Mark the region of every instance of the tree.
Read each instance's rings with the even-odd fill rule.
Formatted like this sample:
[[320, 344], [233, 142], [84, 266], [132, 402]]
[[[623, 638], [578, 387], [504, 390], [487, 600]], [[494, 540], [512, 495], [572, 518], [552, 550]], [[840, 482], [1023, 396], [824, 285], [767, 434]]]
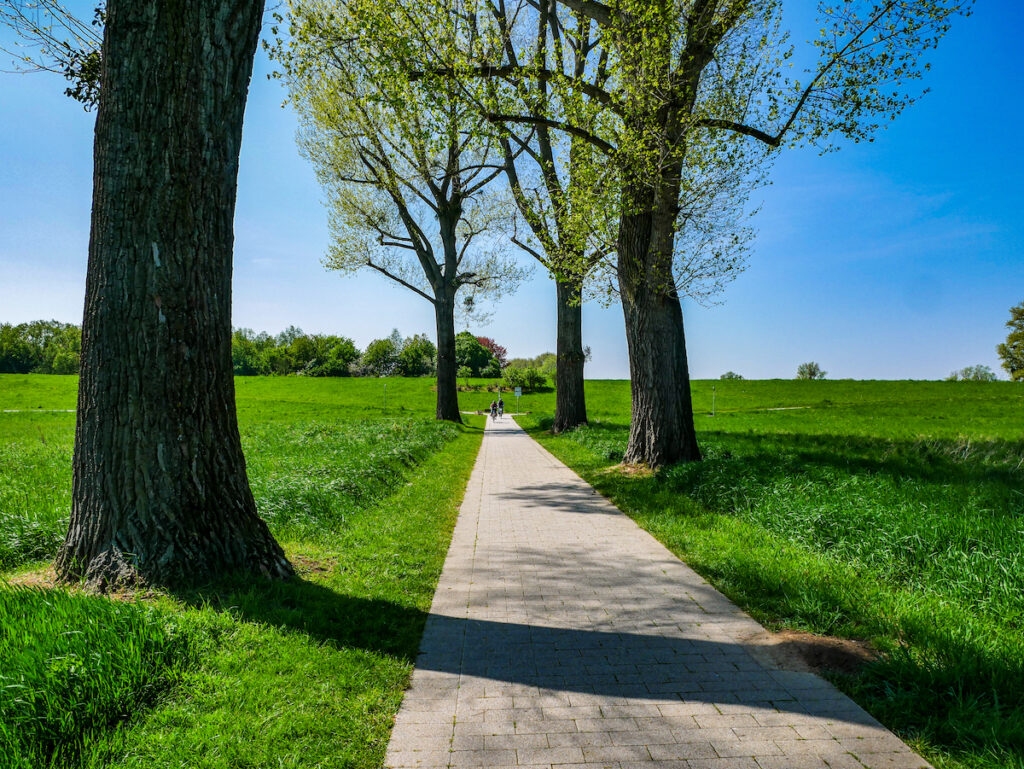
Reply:
[[267, 354], [276, 344], [274, 339], [264, 332], [257, 335], [252, 329], [242, 328], [233, 331], [231, 342], [233, 374], [246, 376], [271, 374], [267, 358]]
[[10, 324], [0, 324], [0, 373], [77, 374], [80, 368], [81, 331], [78, 326], [52, 321], [39, 320], [14, 326]]
[[367, 346], [361, 358], [361, 364], [366, 374], [373, 376], [391, 376], [395, 374], [398, 363], [400, 350], [396, 348], [394, 341], [389, 338], [372, 340]]
[[[526, 232], [514, 235], [511, 241], [539, 262], [555, 280], [557, 367], [553, 365], [550, 374], [556, 378], [556, 400], [552, 431], [558, 433], [587, 423], [584, 377], [585, 354], [582, 336], [582, 307], [585, 285], [614, 250], [617, 183], [614, 166], [604, 155], [576, 134], [562, 134], [543, 121], [524, 125], [503, 117], [521, 110], [546, 119], [551, 113], [550, 73], [585, 81], [600, 89], [609, 74], [600, 61], [599, 48], [590, 19], [578, 14], [571, 24], [561, 24], [552, 3], [540, 3], [535, 34], [518, 49], [509, 31], [515, 25], [504, 2], [489, 6], [497, 24], [497, 42], [472, 51], [472, 72], [484, 74], [472, 103], [497, 126], [507, 178]], [[578, 124], [589, 127], [601, 112], [582, 99], [569, 108]], [[498, 74], [508, 67], [521, 68], [526, 61], [534, 76], [518, 79], [513, 87], [502, 89]], [[440, 70], [447, 77], [459, 75], [457, 66]]]
[[326, 335], [310, 337], [316, 349], [316, 357], [307, 367], [303, 373], [309, 376], [348, 376], [352, 365], [359, 359], [361, 353], [350, 338]]
[[503, 169], [493, 161], [494, 149], [482, 132], [485, 121], [453, 98], [451, 88], [437, 88], [414, 82], [381, 59], [358, 3], [339, 0], [333, 3], [291, 2], [290, 46], [279, 42], [273, 53], [282, 62], [293, 102], [302, 119], [302, 150], [313, 162], [330, 201], [333, 243], [325, 264], [344, 273], [366, 268], [376, 271], [434, 305], [437, 340], [437, 418], [461, 422], [457, 396], [454, 310], [461, 295], [463, 308], [475, 308], [480, 297], [496, 298], [516, 287], [524, 272], [500, 250], [500, 241], [480, 242], [508, 219], [507, 207], [487, 189]]
[[546, 386], [547, 382], [547, 378], [544, 373], [537, 369], [532, 367], [520, 368], [515, 368], [509, 367], [504, 370], [501, 385], [503, 389], [512, 390], [516, 387], [520, 387], [527, 392], [532, 392]]
[[508, 363], [506, 348], [498, 344], [491, 338], [484, 336], [477, 336], [476, 339], [482, 346], [490, 352], [500, 368], [504, 368]]
[[0, 373], [12, 373], [21, 374], [30, 373], [37, 364], [39, 354], [25, 338], [20, 326], [14, 326], [10, 324], [0, 324]]
[[492, 353], [480, 343], [472, 333], [465, 331], [459, 333], [455, 339], [455, 357], [456, 363], [460, 368], [464, 366], [470, 369], [472, 377], [482, 377], [482, 372], [490, 364], [493, 359]]
[[65, 581], [83, 580], [101, 589], [113, 584], [164, 583], [198, 579], [238, 569], [273, 577], [289, 577], [293, 570], [256, 509], [247, 478], [237, 424], [231, 354], [231, 273], [234, 207], [242, 120], [262, 14], [262, 3], [109, 0], [106, 9], [100, 95], [96, 126], [94, 186], [73, 475], [71, 518], [66, 540], [56, 559], [57, 574]]
[[969, 366], [957, 371], [952, 371], [945, 381], [977, 381], [984, 382], [997, 381], [997, 375], [987, 366], [979, 364], [974, 366]]
[[[714, 282], [730, 275], [729, 263], [740, 264], [749, 232], [742, 224], [747, 189], [761, 179], [774, 152], [785, 143], [829, 144], [830, 137], [868, 140], [883, 119], [892, 118], [914, 99], [900, 89], [921, 77], [927, 66], [926, 54], [945, 33], [954, 14], [968, 12], [972, 0], [839, 0], [822, 3], [817, 63], [802, 82], [789, 80], [779, 0], [685, 0], [656, 3], [645, 0], [520, 0], [506, 3], [481, 0], [394, 0], [379, 6], [379, 14], [391, 17], [388, 32], [402, 41], [434, 27], [407, 23], [428, 6], [437, 17], [468, 17], [484, 24], [499, 6], [513, 25], [498, 19], [473, 38], [469, 56], [460, 46], [396, 45], [396, 67], [501, 80], [520, 90], [541, 79], [549, 86], [549, 97], [509, 115], [498, 100], [490, 117], [496, 122], [554, 129], [582, 139], [607, 156], [616, 170], [619, 215], [615, 248], [619, 298], [623, 305], [631, 371], [632, 419], [624, 461], [655, 466], [701, 458], [694, 430], [681, 301], [691, 280], [710, 273]], [[533, 56], [491, 65], [493, 50], [515, 48], [518, 40], [530, 39], [544, 13], [560, 17], [548, 25], [560, 34], [580, 18], [596, 28], [597, 64], [583, 71], [546, 67], [546, 62]], [[602, 70], [608, 74], [598, 84], [592, 74]]]
[[1004, 324], [1010, 330], [1006, 342], [998, 345], [997, 352], [1002, 360], [1002, 367], [1007, 371], [1012, 381], [1024, 381], [1024, 301], [1010, 309], [1011, 319]]
[[417, 334], [405, 340], [398, 356], [398, 374], [407, 377], [415, 377], [433, 375], [436, 370], [436, 364], [437, 350], [434, 344], [424, 335]]
[[720, 378], [722, 380], [742, 380], [745, 378], [743, 376], [735, 372], [731, 371], [727, 371], [727, 372], [721, 375]]
[[0, 23], [12, 29], [21, 41], [16, 47], [11, 49], [0, 46], [0, 50], [15, 57], [15, 63], [21, 71], [46, 71], [59, 73], [72, 83], [64, 93], [83, 104], [88, 111], [97, 105], [99, 93], [99, 84], [102, 61], [102, 26], [106, 15], [102, 6], [96, 7], [92, 22], [87, 22], [75, 16], [57, 0], [5, 0], [0, 5]]
[[800, 364], [797, 370], [796, 379], [803, 380], [820, 380], [826, 378], [827, 372], [823, 371], [818, 363], [812, 361]]

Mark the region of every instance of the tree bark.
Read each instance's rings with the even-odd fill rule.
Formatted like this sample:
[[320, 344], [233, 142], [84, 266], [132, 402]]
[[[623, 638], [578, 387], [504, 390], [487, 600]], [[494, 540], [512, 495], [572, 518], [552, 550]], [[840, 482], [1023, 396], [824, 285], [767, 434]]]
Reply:
[[175, 584], [236, 570], [287, 578], [293, 571], [257, 510], [248, 483], [237, 423], [230, 347], [233, 222], [242, 119], [262, 15], [262, 0], [221, 0], [199, 3], [171, 0], [144, 3], [110, 0], [106, 7], [101, 98], [96, 122], [93, 207], [87, 278], [70, 527], [55, 565], [62, 580], [83, 580], [100, 590], [118, 584]]
[[454, 298], [439, 293], [435, 303], [435, 311], [437, 340], [437, 388], [436, 419], [462, 423], [458, 401], [457, 378], [457, 366], [455, 348]]
[[582, 310], [579, 285], [569, 282], [563, 282], [556, 279], [557, 303], [557, 326], [556, 349], [557, 356], [556, 379], [556, 401], [553, 432], [559, 433], [588, 423], [584, 389], [584, 370], [585, 358], [582, 339]]
[[623, 461], [655, 468], [682, 461], [700, 461], [701, 455], [695, 432], [681, 303], [672, 280], [672, 263], [675, 209], [678, 189], [669, 170], [666, 183], [645, 192], [626, 190], [630, 197], [620, 221], [617, 270], [624, 314], [630, 366], [632, 403], [630, 435]]

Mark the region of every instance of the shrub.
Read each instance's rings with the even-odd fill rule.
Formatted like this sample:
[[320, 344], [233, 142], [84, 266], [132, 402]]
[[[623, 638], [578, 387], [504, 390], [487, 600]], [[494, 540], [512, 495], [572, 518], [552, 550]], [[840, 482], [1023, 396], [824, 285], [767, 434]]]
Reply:
[[483, 376], [482, 371], [487, 368], [493, 359], [492, 353], [478, 341], [476, 337], [468, 331], [458, 333], [455, 342], [455, 355], [457, 365], [461, 367], [465, 366], [471, 370], [473, 376]]
[[957, 371], [953, 371], [946, 377], [946, 381], [997, 381], [997, 376], [988, 366], [980, 365], [969, 366]]
[[796, 379], [803, 380], [820, 380], [824, 379], [827, 373], [820, 366], [817, 362], [810, 361], [799, 365], [797, 370]]
[[532, 392], [537, 390], [546, 386], [547, 382], [547, 378], [539, 371], [535, 368], [517, 368], [507, 367], [504, 372], [501, 385], [503, 389], [507, 389], [511, 390], [518, 386], [523, 388], [524, 392]]
[[721, 375], [720, 378], [722, 380], [742, 380], [745, 378], [743, 376], [735, 372], [731, 371], [727, 371], [727, 372]]

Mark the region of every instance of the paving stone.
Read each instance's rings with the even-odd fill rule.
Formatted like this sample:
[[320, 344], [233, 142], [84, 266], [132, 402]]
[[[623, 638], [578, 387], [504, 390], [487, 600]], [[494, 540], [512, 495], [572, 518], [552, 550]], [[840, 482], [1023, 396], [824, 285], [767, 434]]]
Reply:
[[829, 766], [821, 757], [812, 755], [792, 756], [780, 756], [776, 755], [768, 756], [762, 756], [758, 755], [756, 760], [761, 769], [830, 769]]
[[928, 765], [842, 693], [816, 675], [765, 667], [740, 640], [763, 629], [507, 419], [488, 423], [426, 624], [412, 680], [394, 727], [384, 765], [398, 769], [504, 769], [583, 769], [924, 769]]
[[517, 763], [515, 750], [493, 750], [484, 749], [480, 750], [451, 751], [448, 764], [453, 767], [491, 767], [504, 764], [511, 765]]
[[586, 762], [591, 763], [612, 762], [616, 761], [643, 762], [653, 760], [645, 744], [622, 746], [588, 747], [583, 748], [583, 752]]
[[677, 760], [684, 759], [714, 758], [718, 756], [710, 742], [687, 742], [674, 744], [650, 745], [648, 748], [652, 758]]
[[583, 748], [572, 746], [562, 746], [560, 747], [521, 749], [516, 751], [520, 763], [530, 764], [543, 763], [551, 764], [584, 763]]

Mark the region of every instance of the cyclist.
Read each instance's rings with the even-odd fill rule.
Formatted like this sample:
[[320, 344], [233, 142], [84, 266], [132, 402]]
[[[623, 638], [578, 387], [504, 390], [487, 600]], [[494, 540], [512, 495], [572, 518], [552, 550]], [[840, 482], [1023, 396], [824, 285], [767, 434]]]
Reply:
[[498, 413], [498, 404], [493, 400], [490, 406], [490, 413], [492, 420], [496, 420]]
[[503, 416], [504, 406], [504, 402], [503, 400], [499, 395], [499, 399], [497, 403], [497, 412], [499, 417]]

